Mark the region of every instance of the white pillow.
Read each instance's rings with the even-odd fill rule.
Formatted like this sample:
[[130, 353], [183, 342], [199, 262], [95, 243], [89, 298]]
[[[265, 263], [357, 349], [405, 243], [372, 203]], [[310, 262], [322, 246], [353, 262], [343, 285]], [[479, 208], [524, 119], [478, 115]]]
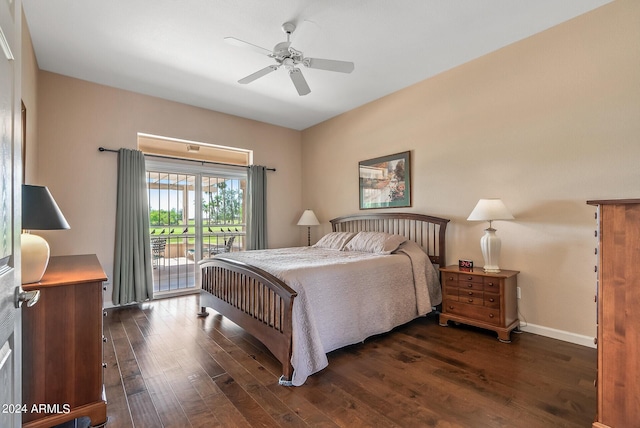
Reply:
[[359, 232], [348, 242], [343, 251], [357, 251], [381, 254], [389, 254], [395, 251], [403, 242], [407, 241], [408, 237], [380, 232]]
[[318, 242], [313, 245], [313, 247], [318, 248], [329, 249], [342, 250], [347, 243], [352, 239], [355, 234], [351, 232], [331, 232], [322, 237]]

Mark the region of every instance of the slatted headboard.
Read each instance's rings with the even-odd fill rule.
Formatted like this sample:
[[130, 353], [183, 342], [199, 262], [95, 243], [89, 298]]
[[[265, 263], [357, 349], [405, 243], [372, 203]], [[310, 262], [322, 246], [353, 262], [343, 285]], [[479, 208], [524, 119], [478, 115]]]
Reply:
[[357, 214], [340, 217], [330, 220], [334, 232], [378, 231], [405, 236], [420, 245], [430, 257], [432, 263], [442, 267], [446, 266], [446, 246], [445, 235], [447, 223], [451, 220], [426, 215], [411, 213], [375, 213], [371, 214]]

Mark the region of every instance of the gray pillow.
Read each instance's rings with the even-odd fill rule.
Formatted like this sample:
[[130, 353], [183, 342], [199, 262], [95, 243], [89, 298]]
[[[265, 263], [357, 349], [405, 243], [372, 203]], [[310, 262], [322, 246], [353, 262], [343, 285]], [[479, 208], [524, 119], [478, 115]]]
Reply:
[[347, 243], [352, 239], [355, 234], [350, 232], [331, 232], [322, 237], [318, 242], [313, 245], [313, 247], [318, 248], [329, 249], [342, 250]]
[[359, 232], [348, 242], [343, 251], [354, 251], [367, 252], [379, 254], [389, 254], [395, 251], [403, 242], [407, 241], [408, 237], [381, 232]]

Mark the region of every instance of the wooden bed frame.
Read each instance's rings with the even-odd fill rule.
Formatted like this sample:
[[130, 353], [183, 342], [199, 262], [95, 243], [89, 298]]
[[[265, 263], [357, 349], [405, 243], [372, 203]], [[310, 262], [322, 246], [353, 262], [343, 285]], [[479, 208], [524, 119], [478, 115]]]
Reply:
[[[291, 362], [292, 348], [292, 308], [297, 293], [279, 279], [265, 271], [244, 263], [220, 258], [201, 260], [197, 274], [197, 281], [201, 285], [200, 300], [201, 311], [197, 316], [207, 316], [206, 308], [210, 307], [235, 323], [262, 342], [283, 365], [283, 374], [278, 383], [289, 386], [293, 373]], [[445, 234], [448, 219], [412, 213], [377, 213], [373, 214], [359, 214], [331, 219], [332, 230], [338, 232], [380, 231], [405, 236], [419, 244], [429, 256], [433, 264], [446, 267], [445, 258], [446, 253]]]

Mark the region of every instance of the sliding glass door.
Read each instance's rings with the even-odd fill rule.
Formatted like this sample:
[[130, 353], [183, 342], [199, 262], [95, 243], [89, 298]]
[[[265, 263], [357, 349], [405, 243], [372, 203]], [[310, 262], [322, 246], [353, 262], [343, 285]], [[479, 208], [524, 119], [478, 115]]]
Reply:
[[198, 261], [226, 251], [238, 251], [244, 249], [245, 224], [245, 208], [246, 170], [242, 168], [207, 168], [198, 164], [196, 169], [185, 162], [147, 161], [147, 181], [150, 217], [150, 232], [153, 261], [154, 291], [159, 294], [187, 292], [195, 290], [195, 269]]

